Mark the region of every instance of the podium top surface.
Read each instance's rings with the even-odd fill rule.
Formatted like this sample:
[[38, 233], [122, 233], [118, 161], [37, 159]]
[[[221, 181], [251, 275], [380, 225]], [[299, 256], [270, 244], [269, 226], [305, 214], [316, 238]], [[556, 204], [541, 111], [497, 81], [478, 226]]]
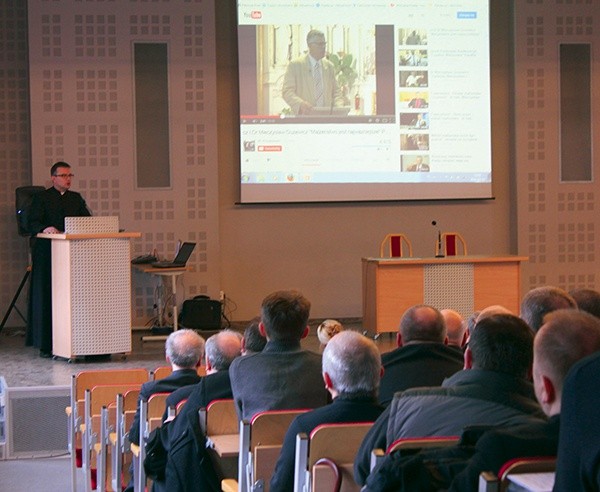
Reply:
[[88, 233], [84, 234], [64, 233], [40, 233], [35, 236], [39, 238], [55, 240], [71, 240], [94, 239], [114, 238], [118, 239], [131, 238], [137, 238], [141, 237], [141, 232], [117, 232], [113, 233]]
[[392, 258], [366, 257], [362, 258], [362, 261], [368, 263], [376, 263], [382, 265], [411, 264], [446, 264], [469, 263], [500, 263], [529, 261], [527, 256], [508, 255], [500, 256], [474, 255], [464, 256], [466, 255], [456, 255], [458, 256], [434, 257], [396, 257]]

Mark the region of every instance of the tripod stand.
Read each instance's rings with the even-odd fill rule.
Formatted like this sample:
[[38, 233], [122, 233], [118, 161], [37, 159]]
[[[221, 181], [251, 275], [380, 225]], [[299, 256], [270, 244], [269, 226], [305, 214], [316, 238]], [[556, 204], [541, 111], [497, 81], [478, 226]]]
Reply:
[[21, 281], [11, 302], [8, 308], [0, 325], [0, 333], [4, 327], [6, 322], [12, 311], [14, 309], [25, 323], [27, 323], [27, 320], [16, 305], [16, 303], [23, 289], [26, 284], [31, 272], [31, 265], [28, 265]]

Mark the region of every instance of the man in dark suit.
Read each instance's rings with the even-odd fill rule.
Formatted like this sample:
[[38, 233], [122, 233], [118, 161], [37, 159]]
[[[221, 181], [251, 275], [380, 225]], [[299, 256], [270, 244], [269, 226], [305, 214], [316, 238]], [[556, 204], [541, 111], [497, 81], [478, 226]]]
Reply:
[[267, 337], [267, 343], [262, 352], [239, 357], [231, 365], [229, 371], [236, 408], [239, 418], [249, 420], [257, 413], [268, 410], [304, 408], [316, 408], [327, 403], [328, 394], [323, 386], [321, 374], [321, 355], [301, 349], [301, 339], [307, 336], [309, 331], [308, 321], [310, 310], [310, 302], [298, 291], [278, 291], [271, 294], [264, 299], [261, 306], [261, 321], [258, 329]]
[[223, 330], [206, 340], [206, 376], [201, 379], [199, 383], [176, 390], [167, 399], [167, 406], [174, 406], [182, 400], [187, 400], [174, 420], [162, 425], [167, 429], [167, 459], [164, 482], [154, 481], [154, 491], [165, 490], [193, 490], [199, 487], [198, 480], [203, 480], [217, 488], [220, 482], [217, 472], [207, 472], [206, 467], [211, 462], [205, 447], [197, 445], [199, 440], [205, 443], [205, 437], [199, 423], [198, 410], [207, 407], [212, 400], [233, 398], [228, 370], [233, 360], [241, 355], [241, 334], [231, 330]]
[[559, 423], [565, 419], [560, 414], [564, 407], [561, 400], [565, 378], [569, 370], [576, 362], [589, 354], [600, 350], [600, 321], [587, 313], [583, 313], [573, 310], [559, 310], [550, 314], [536, 336], [534, 342], [533, 379], [536, 397], [549, 420], [516, 426], [492, 428], [481, 435], [474, 445], [466, 444], [468, 432], [464, 433], [461, 445], [454, 448], [420, 453], [414, 457], [403, 458], [398, 452], [388, 456], [367, 480], [367, 489], [371, 491], [380, 490], [437, 490], [441, 488], [458, 492], [477, 491], [479, 475], [483, 470], [497, 473], [504, 463], [517, 457], [551, 456], [556, 455], [559, 438]]
[[139, 444], [140, 413], [140, 402], [157, 393], [171, 393], [181, 387], [197, 383], [201, 380], [197, 372], [197, 368], [203, 359], [205, 342], [203, 338], [194, 331], [189, 329], [182, 329], [169, 334], [165, 346], [166, 361], [172, 366], [173, 372], [168, 377], [143, 384], [140, 391], [136, 413], [128, 437], [130, 442]]
[[355, 331], [343, 331], [332, 338], [324, 349], [322, 362], [323, 380], [334, 401], [330, 404], [303, 414], [293, 420], [285, 436], [283, 446], [270, 483], [271, 492], [285, 492], [293, 490], [296, 434], [303, 432], [309, 435], [318, 425], [329, 423], [372, 422], [383, 412], [383, 407], [377, 404], [377, 393], [382, 370], [379, 352], [375, 343]]
[[[90, 216], [91, 214], [83, 198], [79, 193], [70, 191], [71, 183], [73, 176], [70, 165], [65, 162], [57, 162], [50, 169], [52, 187], [34, 195], [32, 200], [29, 223], [30, 232], [34, 235], [41, 233], [48, 233], [53, 234], [63, 232], [64, 228], [65, 217], [80, 216]], [[51, 279], [51, 247], [50, 240], [32, 237], [31, 243], [32, 263], [28, 312], [28, 327], [26, 343], [40, 349], [40, 357], [52, 357], [52, 302]]]
[[379, 392], [379, 402], [386, 407], [391, 401], [395, 392], [414, 387], [429, 386], [439, 386], [445, 378], [463, 369], [463, 354], [447, 346], [446, 328], [443, 316], [438, 310], [432, 307], [423, 305], [417, 305], [408, 309], [401, 318], [397, 341], [398, 349], [382, 354], [382, 360], [384, 371]]

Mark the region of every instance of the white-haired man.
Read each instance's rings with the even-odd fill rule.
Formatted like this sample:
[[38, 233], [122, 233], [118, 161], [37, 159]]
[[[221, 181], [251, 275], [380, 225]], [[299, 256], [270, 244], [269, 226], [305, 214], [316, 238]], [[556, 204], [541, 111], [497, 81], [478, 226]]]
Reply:
[[296, 417], [287, 431], [280, 456], [270, 483], [270, 492], [293, 490], [295, 443], [297, 433], [303, 432], [308, 434], [319, 425], [327, 423], [370, 422], [375, 421], [384, 409], [377, 402], [377, 395], [382, 369], [379, 351], [373, 341], [354, 331], [342, 331], [330, 340], [323, 352], [322, 367], [323, 380], [326, 388], [333, 398], [333, 403]]

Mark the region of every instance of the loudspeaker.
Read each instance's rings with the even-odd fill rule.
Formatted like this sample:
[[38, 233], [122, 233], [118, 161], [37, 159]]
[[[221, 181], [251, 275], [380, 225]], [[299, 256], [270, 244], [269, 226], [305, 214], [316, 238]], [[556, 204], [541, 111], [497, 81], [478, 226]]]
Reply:
[[47, 457], [66, 454], [68, 446], [68, 424], [65, 409], [70, 403], [70, 386], [12, 387], [7, 387], [4, 378], [0, 377], [0, 413], [3, 417], [0, 421], [0, 426], [4, 439], [4, 446], [3, 459]]
[[219, 301], [212, 300], [206, 296], [196, 296], [195, 298], [184, 301], [181, 313], [179, 316], [178, 321], [182, 327], [201, 330], [219, 330], [221, 327], [222, 305]]
[[19, 235], [24, 236], [31, 236], [39, 231], [31, 231], [29, 224], [29, 218], [32, 200], [34, 195], [44, 190], [44, 186], [22, 186], [15, 189], [16, 194], [15, 201], [16, 215]]

